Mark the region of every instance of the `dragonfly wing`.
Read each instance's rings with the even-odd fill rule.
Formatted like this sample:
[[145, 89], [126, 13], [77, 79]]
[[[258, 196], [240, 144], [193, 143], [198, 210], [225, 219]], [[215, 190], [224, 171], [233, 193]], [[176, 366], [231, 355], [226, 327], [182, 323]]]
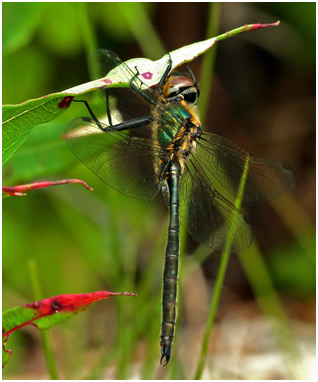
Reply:
[[289, 166], [281, 162], [267, 159], [257, 155], [251, 154], [237, 145], [223, 137], [213, 134], [203, 133], [199, 142], [198, 141], [197, 157], [209, 178], [213, 183], [218, 182], [230, 192], [234, 195], [236, 195], [243, 172], [244, 166], [248, 166], [248, 172], [245, 185], [243, 200], [247, 201], [260, 200], [258, 201], [272, 200], [293, 189], [295, 184], [294, 174]]
[[[100, 89], [100, 94], [103, 99], [109, 102], [109, 106], [111, 113], [120, 114], [121, 120], [128, 120], [145, 115], [149, 115], [149, 107], [139, 94], [128, 87], [118, 87], [114, 88], [110, 88]], [[92, 79], [97, 79], [102, 78], [108, 74], [111, 70], [120, 65], [121, 65], [121, 77], [129, 83], [134, 77], [134, 83], [139, 81], [141, 87], [141, 81], [136, 76], [136, 72], [133, 72], [114, 52], [101, 49], [98, 49], [91, 54], [89, 58], [89, 71]], [[108, 93], [108, 97], [106, 97], [106, 92]]]
[[150, 140], [143, 138], [134, 137], [129, 132], [119, 131], [110, 131], [104, 132], [98, 127], [94, 121], [88, 118], [77, 118], [69, 123], [66, 129], [65, 136], [67, 143], [71, 149], [80, 160], [100, 178], [107, 184], [125, 195], [145, 200], [149, 200], [153, 199], [161, 187], [162, 180], [162, 176], [154, 164], [160, 149]]
[[108, 74], [111, 70], [117, 66], [121, 65], [124, 62], [113, 52], [108, 50], [98, 49], [90, 54], [89, 59], [89, 69], [90, 75], [93, 80], [97, 79], [102, 78]]
[[222, 251], [224, 247], [226, 237], [230, 234], [231, 240], [230, 252], [239, 252], [249, 247], [252, 241], [252, 234], [251, 229], [244, 215], [219, 193], [214, 189], [205, 174], [203, 169], [199, 163], [193, 159], [187, 161], [187, 170], [181, 178], [180, 183], [180, 213], [181, 217], [187, 214], [187, 229], [193, 239], [202, 244], [211, 248]]
[[[116, 108], [126, 113], [125, 120], [132, 119], [139, 111], [139, 115], [144, 113], [140, 109], [144, 110], [145, 102], [148, 106], [156, 107], [157, 111], [163, 114], [169, 114], [169, 121], [177, 123], [184, 119], [179, 109], [170, 104], [168, 108], [166, 103], [162, 101], [161, 97], [157, 91], [143, 82], [138, 73], [138, 69], [132, 69], [113, 52], [101, 49], [98, 49], [90, 55], [89, 62], [89, 69], [92, 79], [98, 79], [104, 77], [113, 69], [118, 66], [120, 66], [120, 76], [123, 81], [130, 83], [130, 87], [121, 87], [119, 86], [102, 89], [101, 90], [102, 97], [105, 98], [106, 90], [109, 96], [116, 100]], [[139, 98], [139, 102], [135, 99]], [[144, 105], [142, 105], [141, 99]]]
[[[129, 83], [131, 88], [138, 92], [145, 98], [153, 104], [157, 104], [157, 98], [151, 88], [143, 82], [138, 73], [138, 69], [132, 69], [124, 62], [113, 52], [108, 50], [98, 49], [92, 53], [89, 58], [89, 69], [90, 75], [93, 80], [103, 78], [113, 69], [120, 66], [118, 74], [120, 77], [121, 81]], [[105, 97], [105, 91], [107, 88], [101, 90], [101, 94], [104, 99]], [[116, 87], [120, 87], [118, 83]], [[127, 89], [127, 86], [123, 87]]]

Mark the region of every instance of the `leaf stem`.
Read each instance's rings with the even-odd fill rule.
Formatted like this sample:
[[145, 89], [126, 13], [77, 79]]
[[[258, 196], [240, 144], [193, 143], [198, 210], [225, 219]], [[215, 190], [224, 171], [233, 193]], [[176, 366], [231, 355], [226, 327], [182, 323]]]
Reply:
[[276, 21], [278, 22], [267, 24], [262, 24], [258, 23], [252, 24], [245, 24], [245, 25], [224, 33], [216, 37], [217, 41], [219, 41], [235, 36], [235, 35], [251, 31], [270, 27], [277, 26], [280, 24], [280, 21]]

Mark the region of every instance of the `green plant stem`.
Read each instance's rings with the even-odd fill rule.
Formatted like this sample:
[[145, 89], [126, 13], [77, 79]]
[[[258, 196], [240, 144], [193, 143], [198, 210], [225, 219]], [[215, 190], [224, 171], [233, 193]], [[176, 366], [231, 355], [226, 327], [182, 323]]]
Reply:
[[[54, 357], [54, 353], [51, 339], [48, 331], [40, 331], [41, 340], [43, 348], [47, 366], [49, 375], [52, 380], [59, 380], [58, 375]], [[34, 259], [29, 259], [28, 264], [32, 288], [33, 290], [34, 300], [37, 301], [41, 300], [43, 298], [41, 290], [40, 283], [38, 275], [36, 263]]]
[[79, 27], [82, 36], [83, 42], [87, 57], [94, 51], [98, 48], [97, 44], [97, 40], [94, 31], [94, 29], [90, 20], [88, 13], [88, 8], [87, 10], [88, 4], [85, 2], [76, 2], [75, 5], [77, 11], [79, 23]]
[[[202, 375], [205, 363], [208, 345], [212, 328], [216, 314], [219, 300], [222, 289], [225, 274], [229, 257], [229, 252], [224, 252], [222, 255], [220, 266], [217, 277], [213, 297], [211, 302], [209, 315], [207, 323], [201, 351], [196, 373], [194, 379], [200, 379]], [[203, 60], [201, 72], [201, 83], [200, 88], [201, 96], [199, 102], [199, 106], [201, 113], [201, 123], [204, 124], [206, 118], [210, 92], [213, 76], [213, 71], [216, 54], [216, 49], [211, 49], [205, 56]], [[219, 22], [221, 10], [221, 7], [220, 3], [210, 3], [209, 22], [207, 32], [207, 37], [213, 36], [217, 35], [219, 27]]]
[[[214, 47], [205, 53], [202, 63], [200, 79], [200, 97], [198, 103], [199, 108], [200, 112], [200, 117], [202, 126], [204, 126], [206, 118], [209, 101], [210, 90], [212, 86], [213, 75], [217, 49], [217, 44]], [[207, 29], [207, 38], [211, 38], [211, 36], [216, 36], [219, 29], [221, 9], [221, 5], [218, 1], [210, 4], [209, 15], [209, 21]]]
[[206, 327], [200, 355], [198, 364], [196, 372], [194, 378], [196, 380], [201, 379], [205, 364], [206, 360], [208, 346], [211, 332], [213, 327], [214, 321], [216, 315], [220, 297], [223, 285], [224, 278], [227, 267], [230, 254], [229, 252], [223, 252], [222, 255], [220, 264], [216, 280], [213, 296], [211, 301], [209, 314]]
[[[122, 2], [124, 3], [119, 2], [117, 5], [121, 14], [125, 20], [139, 45], [142, 51], [145, 56], [151, 59], [157, 59], [165, 53], [165, 49], [155, 29], [152, 24], [148, 15], [145, 9], [145, 4], [138, 2], [130, 2], [132, 3]], [[138, 21], [136, 18], [137, 15]]]
[[[224, 249], [222, 253], [220, 266], [218, 272], [216, 280], [215, 287], [212, 299], [210, 306], [210, 310], [207, 323], [203, 341], [197, 369], [195, 375], [194, 379], [201, 379], [203, 372], [206, 360], [209, 341], [211, 332], [213, 327], [214, 321], [216, 315], [224, 280], [225, 274], [227, 267], [230, 255], [232, 240], [235, 233], [237, 221], [237, 214], [232, 214], [230, 225], [231, 229], [228, 234], [226, 240]], [[249, 158], [247, 158], [245, 162], [243, 172], [241, 177], [236, 199], [234, 204], [237, 209], [240, 209], [242, 202], [246, 180], [247, 178], [249, 166]]]

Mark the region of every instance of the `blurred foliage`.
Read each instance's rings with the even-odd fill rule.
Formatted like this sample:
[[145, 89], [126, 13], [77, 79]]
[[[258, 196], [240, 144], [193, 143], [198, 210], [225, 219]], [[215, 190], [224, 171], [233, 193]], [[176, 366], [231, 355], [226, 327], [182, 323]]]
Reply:
[[276, 2], [274, 3], [264, 3], [260, 5], [261, 9], [272, 14], [275, 14], [278, 19], [282, 19], [283, 23], [285, 20], [289, 25], [289, 27], [294, 29], [295, 37], [299, 39], [302, 46], [304, 55], [294, 55], [294, 59], [299, 60], [305, 66], [315, 66], [316, 60], [316, 53], [314, 48], [316, 39], [316, 2], [310, 2], [303, 6], [298, 3], [289, 3], [287, 8], [282, 2]]
[[[24, 144], [3, 169], [3, 183], [8, 186], [44, 179], [81, 178], [94, 188], [93, 194], [74, 185], [32, 192], [26, 197], [7, 198], [3, 203], [3, 309], [33, 301], [27, 262], [33, 258], [38, 266], [43, 297], [66, 293], [81, 293], [102, 290], [136, 292], [140, 296], [133, 301], [119, 300], [98, 304], [83, 315], [52, 330], [55, 348], [63, 348], [60, 364], [64, 379], [105, 378], [107, 365], [117, 365], [115, 378], [132, 378], [131, 362], [142, 362], [141, 376], [145, 378], [184, 378], [189, 376], [189, 365], [180, 362], [176, 345], [169, 369], [158, 369], [161, 279], [166, 233], [167, 215], [162, 199], [148, 203], [126, 197], [106, 186], [78, 162], [61, 138], [67, 122], [87, 113], [83, 105], [74, 104], [55, 121], [35, 128]], [[283, 220], [267, 204], [247, 206], [256, 237], [264, 254], [276, 287], [285, 295], [302, 300], [312, 299], [315, 292], [314, 269], [306, 253], [312, 255], [315, 250], [314, 224], [315, 196], [314, 190], [315, 180], [314, 138], [315, 130], [315, 3], [237, 3], [222, 3], [220, 19], [220, 33], [247, 23], [281, 21], [281, 27], [251, 33], [219, 44], [217, 48], [216, 65], [205, 129], [224, 135], [252, 151], [289, 163], [295, 169], [297, 184], [294, 196], [312, 224], [308, 232], [307, 245], [301, 247]], [[87, 55], [93, 45], [115, 51], [124, 59], [143, 56], [158, 59], [162, 53], [205, 38], [209, 3], [2, 3], [3, 14], [3, 104], [18, 103], [77, 85], [88, 81]], [[13, 379], [18, 371], [33, 378], [37, 373], [46, 373], [36, 335], [31, 328], [9, 340], [10, 347], [17, 349], [3, 373]], [[253, 297], [234, 256], [225, 281], [241, 300]], [[219, 256], [211, 256], [202, 264], [207, 282], [214, 279]], [[91, 93], [87, 98], [98, 116], [105, 106]], [[191, 66], [199, 79], [200, 59]], [[178, 325], [186, 325], [187, 317], [181, 312]], [[188, 252], [192, 252], [196, 245], [189, 240]], [[91, 34], [91, 43], [86, 37], [88, 29]], [[176, 344], [183, 343], [177, 333]], [[294, 215], [294, 210], [286, 210], [286, 214]], [[83, 13], [88, 24], [83, 24]]]

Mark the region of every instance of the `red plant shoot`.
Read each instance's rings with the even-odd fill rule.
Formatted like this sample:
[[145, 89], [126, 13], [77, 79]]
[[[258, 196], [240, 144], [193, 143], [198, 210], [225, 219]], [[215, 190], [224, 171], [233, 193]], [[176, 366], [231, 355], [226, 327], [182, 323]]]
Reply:
[[4, 193], [10, 196], [22, 196], [26, 195], [26, 192], [30, 190], [47, 187], [66, 184], [77, 183], [81, 184], [86, 188], [91, 191], [94, 189], [90, 187], [83, 180], [77, 179], [65, 179], [67, 180], [49, 181], [43, 181], [27, 184], [10, 187], [3, 186], [2, 189], [3, 193]]

